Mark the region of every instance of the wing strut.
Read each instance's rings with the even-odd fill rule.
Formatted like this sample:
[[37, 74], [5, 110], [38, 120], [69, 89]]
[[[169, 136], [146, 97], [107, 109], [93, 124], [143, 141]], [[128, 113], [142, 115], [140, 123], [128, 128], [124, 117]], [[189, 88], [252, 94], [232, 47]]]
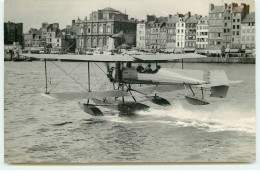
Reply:
[[48, 91], [47, 77], [47, 69], [46, 58], [45, 60], [45, 76], [46, 86], [46, 90], [45, 94], [49, 94]]
[[[89, 61], [88, 63], [88, 92], [91, 92], [90, 87], [90, 70]], [[88, 98], [87, 105], [89, 103], [89, 99]]]

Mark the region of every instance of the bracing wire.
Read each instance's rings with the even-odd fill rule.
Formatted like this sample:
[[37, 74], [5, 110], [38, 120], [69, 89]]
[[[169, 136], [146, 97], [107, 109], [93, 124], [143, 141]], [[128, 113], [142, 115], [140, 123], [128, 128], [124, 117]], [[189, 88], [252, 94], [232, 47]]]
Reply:
[[171, 70], [176, 64], [175, 62], [171, 67]]
[[97, 80], [97, 85], [98, 83], [98, 81], [96, 73], [93, 66], [91, 66], [93, 70], [96, 80]]
[[[65, 77], [57, 83], [51, 90], [50, 88], [50, 93], [52, 91], [61, 83], [67, 78]], [[82, 64], [82, 62], [80, 63], [73, 68], [68, 74], [70, 74], [77, 68]]]
[[51, 61], [54, 65], [66, 74], [73, 80], [83, 88], [87, 91], [90, 91], [86, 88], [75, 79], [71, 76], [69, 75], [71, 74], [69, 74], [60, 67], [55, 63], [52, 61]]
[[96, 64], [98, 68], [105, 74], [107, 75], [106, 71], [105, 73], [104, 70], [99, 66], [97, 64], [98, 63], [93, 62], [95, 63], [95, 66]]

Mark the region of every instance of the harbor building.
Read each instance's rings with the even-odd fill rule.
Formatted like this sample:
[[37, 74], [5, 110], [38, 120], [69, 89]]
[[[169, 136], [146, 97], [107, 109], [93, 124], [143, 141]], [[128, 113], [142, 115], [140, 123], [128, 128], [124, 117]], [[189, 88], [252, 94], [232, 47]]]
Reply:
[[171, 48], [173, 51], [176, 46], [176, 25], [179, 21], [179, 16], [180, 18], [179, 14], [171, 15], [172, 14], [168, 15], [168, 19], [166, 24], [167, 32], [167, 40], [166, 47], [168, 52], [168, 48], [171, 53]]
[[184, 52], [195, 52], [196, 46], [196, 27], [198, 22], [201, 17], [201, 15], [198, 15], [196, 14], [191, 16], [186, 20], [185, 35], [185, 45]]
[[4, 44], [7, 45], [12, 45], [16, 42], [18, 42], [20, 46], [21, 44], [23, 47], [23, 23], [14, 23], [9, 21], [4, 23]]
[[177, 24], [176, 22], [176, 47], [175, 52], [182, 52], [184, 51], [185, 43], [185, 35], [186, 21], [191, 15], [189, 11], [188, 13], [184, 15], [178, 14], [179, 16], [179, 20]]
[[146, 28], [145, 25], [145, 21], [142, 21], [137, 24], [136, 40], [136, 48], [142, 50], [144, 50], [146, 48], [145, 37], [146, 33], [145, 32]]
[[243, 20], [242, 19], [241, 26], [241, 35], [240, 42], [243, 50], [247, 53], [247, 52], [251, 52], [254, 48], [255, 50], [255, 13], [253, 12], [248, 14], [247, 14]]
[[240, 6], [239, 7], [237, 3], [233, 3], [231, 4], [232, 22], [232, 48], [241, 48], [240, 40], [241, 34], [241, 22], [244, 18], [249, 12], [249, 5], [247, 5], [243, 3], [242, 2]]
[[114, 37], [112, 36], [116, 34], [120, 34], [115, 36], [115, 48], [123, 44], [127, 44], [127, 45], [131, 46], [136, 44], [136, 31], [137, 21], [132, 18], [129, 21], [128, 15], [112, 8], [108, 7], [103, 9], [92, 12], [89, 19], [86, 16], [84, 20], [82, 20], [79, 18], [77, 19], [76, 24], [78, 28], [77, 30], [76, 45], [76, 53], [83, 53], [87, 50], [93, 48], [98, 48], [107, 49], [109, 42], [109, 38]]
[[208, 17], [201, 17], [198, 21], [198, 23], [196, 27], [196, 45], [197, 53], [205, 53], [205, 49], [208, 45]]

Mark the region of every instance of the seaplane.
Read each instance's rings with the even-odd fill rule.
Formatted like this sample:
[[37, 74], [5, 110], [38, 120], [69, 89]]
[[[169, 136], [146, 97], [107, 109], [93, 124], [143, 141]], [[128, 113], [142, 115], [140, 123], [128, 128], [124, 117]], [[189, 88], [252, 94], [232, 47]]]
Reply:
[[[193, 53], [185, 54], [144, 54], [124, 53], [126, 54], [102, 55], [73, 55], [65, 54], [61, 55], [53, 54], [22, 54], [22, 56], [44, 60], [45, 68], [46, 89], [45, 94], [49, 97], [61, 100], [86, 100], [86, 103], [78, 102], [79, 107], [85, 112], [93, 116], [103, 116], [101, 109], [102, 107], [119, 111], [123, 115], [133, 115], [136, 111], [149, 109], [151, 106], [145, 105], [143, 100], [138, 100], [135, 94], [142, 94], [147, 101], [160, 106], [169, 106], [172, 104], [166, 99], [159, 96], [160, 93], [165, 92], [169, 92], [177, 90], [188, 90], [192, 93], [185, 95], [185, 99], [191, 104], [196, 105], [206, 105], [210, 103], [204, 99], [204, 90], [208, 89], [211, 92], [210, 97], [223, 98], [228, 94], [229, 86], [232, 82], [228, 80], [225, 71], [221, 70], [212, 70], [208, 72], [210, 78], [204, 79], [204, 71], [200, 70], [189, 70], [185, 69], [183, 64], [185, 59], [198, 58], [205, 58], [205, 56]], [[47, 72], [46, 60], [77, 61], [82, 61], [87, 62], [88, 68], [86, 69], [88, 72], [88, 87], [86, 92], [59, 92], [51, 93], [48, 91]], [[105, 63], [107, 68], [106, 75], [113, 87], [113, 89], [96, 91], [92, 90], [90, 86], [91, 79], [90, 64], [93, 63]], [[138, 70], [133, 64], [141, 64], [156, 63], [157, 69], [148, 73], [147, 72]], [[178, 61], [182, 63], [182, 69], [160, 68], [160, 63], [170, 63]], [[196, 87], [202, 94], [196, 95], [194, 91]], [[111, 63], [115, 63], [113, 67], [109, 67]], [[124, 98], [131, 98], [128, 100]]]

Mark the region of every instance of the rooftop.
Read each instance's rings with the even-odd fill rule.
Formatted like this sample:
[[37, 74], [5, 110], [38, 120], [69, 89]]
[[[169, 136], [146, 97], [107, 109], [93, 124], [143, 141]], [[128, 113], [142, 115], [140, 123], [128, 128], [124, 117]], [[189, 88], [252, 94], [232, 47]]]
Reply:
[[214, 6], [214, 8], [210, 11], [208, 12], [211, 13], [223, 13], [225, 11], [225, 7], [223, 6]]
[[125, 14], [121, 12], [110, 7], [106, 7], [106, 8], [99, 10], [103, 12], [108, 12], [118, 14]]
[[254, 23], [255, 21], [255, 12], [254, 12], [247, 14], [243, 20], [242, 19], [242, 23]]
[[185, 23], [197, 23], [198, 21], [201, 17], [201, 15], [193, 15], [185, 21], [187, 22]]

